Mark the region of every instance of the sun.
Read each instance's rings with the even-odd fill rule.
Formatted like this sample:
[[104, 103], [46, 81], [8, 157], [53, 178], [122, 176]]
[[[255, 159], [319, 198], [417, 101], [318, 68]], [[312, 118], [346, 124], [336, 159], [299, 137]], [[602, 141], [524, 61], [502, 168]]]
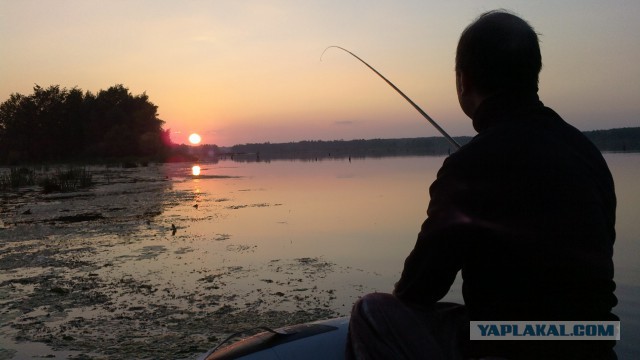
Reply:
[[201, 141], [201, 137], [200, 135], [196, 133], [192, 133], [189, 137], [189, 139], [190, 143], [196, 145], [194, 144], [199, 144]]

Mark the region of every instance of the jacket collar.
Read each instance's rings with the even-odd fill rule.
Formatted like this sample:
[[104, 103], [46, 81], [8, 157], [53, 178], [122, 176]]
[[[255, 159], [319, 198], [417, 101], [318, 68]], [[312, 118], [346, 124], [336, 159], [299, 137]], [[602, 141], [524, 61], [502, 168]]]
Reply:
[[479, 133], [499, 123], [507, 121], [515, 121], [522, 117], [523, 113], [529, 112], [534, 109], [544, 107], [543, 103], [539, 99], [537, 93], [531, 92], [521, 93], [523, 92], [516, 92], [512, 93], [502, 93], [494, 95], [484, 100], [479, 106], [472, 119], [474, 129]]

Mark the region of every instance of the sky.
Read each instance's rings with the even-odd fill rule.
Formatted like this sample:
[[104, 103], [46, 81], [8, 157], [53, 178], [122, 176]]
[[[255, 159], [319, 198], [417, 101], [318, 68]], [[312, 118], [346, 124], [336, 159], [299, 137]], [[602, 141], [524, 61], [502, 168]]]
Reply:
[[384, 74], [453, 136], [475, 134], [470, 121], [460, 110], [455, 90], [454, 60], [456, 43], [462, 30], [482, 12], [501, 7], [524, 17], [540, 35], [543, 64], [540, 80], [540, 99], [581, 131], [640, 125], [640, 1], [542, 1], [314, 0], [206, 1], [118, 0], [0, 0], [0, 101], [6, 101], [12, 93], [32, 94], [34, 85], [78, 88], [95, 93], [121, 83], [135, 95], [145, 93], [158, 108], [158, 115], [176, 143], [186, 143], [190, 133], [200, 133], [203, 142], [223, 146], [246, 143], [437, 136], [438, 132], [389, 86], [350, 55], [335, 49], [323, 50], [332, 44], [350, 49]]

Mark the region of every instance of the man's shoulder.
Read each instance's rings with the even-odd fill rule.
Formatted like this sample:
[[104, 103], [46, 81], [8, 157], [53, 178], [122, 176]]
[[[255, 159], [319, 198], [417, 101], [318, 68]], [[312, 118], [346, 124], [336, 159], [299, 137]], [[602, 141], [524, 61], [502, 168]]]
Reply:
[[529, 154], [534, 156], [543, 154], [547, 152], [561, 152], [566, 151], [570, 148], [583, 152], [600, 153], [593, 143], [579, 130], [567, 122], [552, 109], [542, 106], [536, 110], [492, 126], [479, 133], [456, 153], [459, 158], [476, 158], [480, 156], [510, 157], [515, 154], [522, 156]]
[[587, 173], [597, 176], [609, 176], [608, 168], [600, 151], [582, 132], [566, 122], [550, 108], [544, 108], [539, 111], [522, 119], [516, 119], [512, 122], [504, 122], [486, 129], [480, 133], [445, 161], [442, 172], [470, 179], [496, 178], [503, 175], [509, 177], [517, 175], [538, 177], [544, 176], [550, 168], [560, 172]]

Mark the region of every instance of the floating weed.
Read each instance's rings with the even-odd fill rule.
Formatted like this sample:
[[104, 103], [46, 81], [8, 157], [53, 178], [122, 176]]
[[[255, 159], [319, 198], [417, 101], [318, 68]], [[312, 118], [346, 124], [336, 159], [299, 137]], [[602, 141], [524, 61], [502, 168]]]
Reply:
[[227, 234], [217, 234], [215, 238], [213, 239], [216, 241], [223, 241], [227, 240], [231, 238], [231, 235]]

